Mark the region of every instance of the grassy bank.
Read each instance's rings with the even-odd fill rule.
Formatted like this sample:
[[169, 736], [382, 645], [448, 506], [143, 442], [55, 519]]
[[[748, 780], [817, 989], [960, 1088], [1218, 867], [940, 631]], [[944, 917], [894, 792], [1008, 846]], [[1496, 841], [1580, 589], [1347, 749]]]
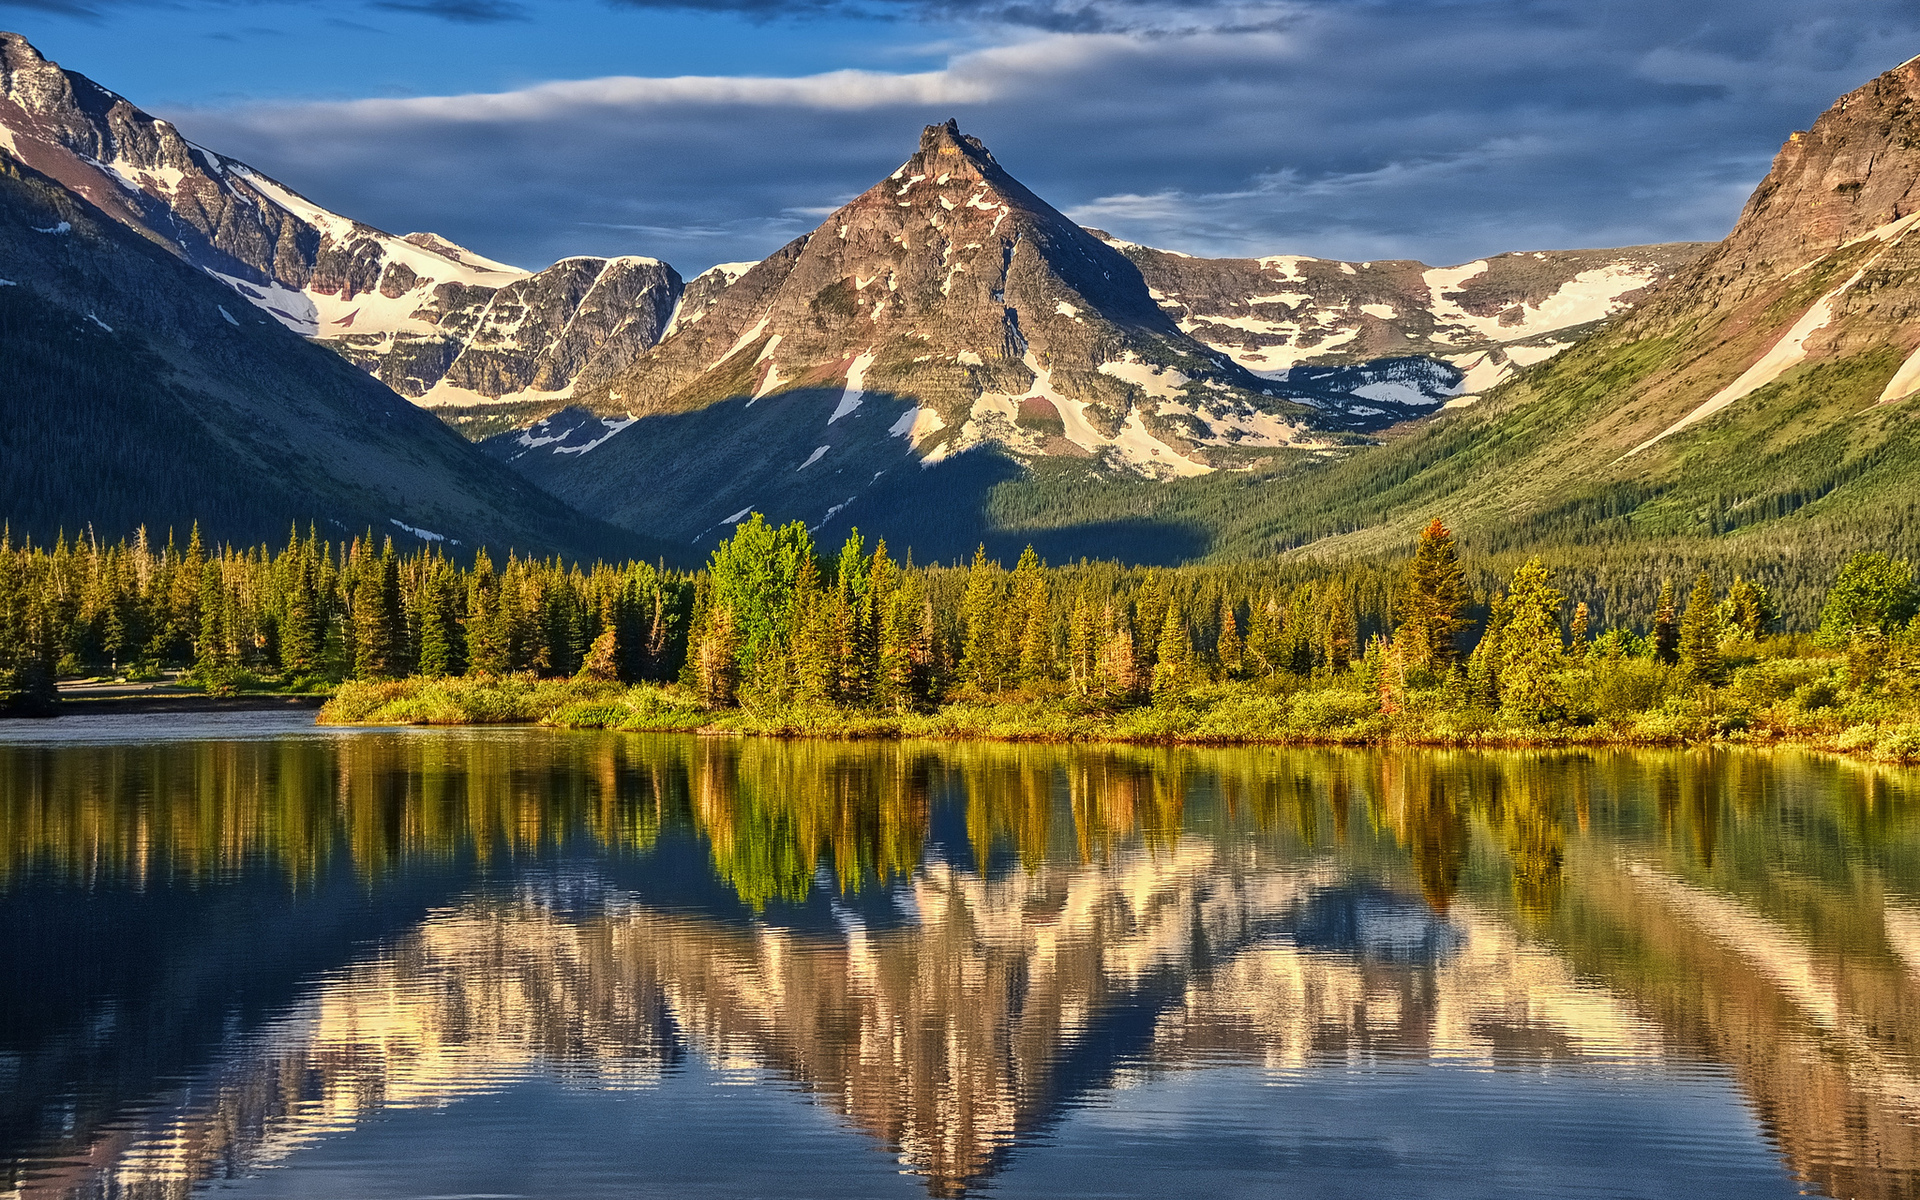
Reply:
[[1675, 670], [1641, 659], [1602, 660], [1562, 671], [1556, 679], [1559, 702], [1545, 718], [1463, 704], [1449, 686], [1382, 688], [1357, 671], [1342, 679], [1233, 682], [1194, 687], [1176, 700], [1147, 704], [1111, 704], [1050, 690], [951, 702], [929, 711], [872, 712], [794, 703], [710, 709], [688, 688], [510, 676], [344, 683], [320, 714], [322, 723], [394, 725], [540, 724], [559, 728], [701, 732], [783, 737], [926, 738], [1191, 744], [1556, 746], [1796, 745], [1891, 762], [1920, 762], [1920, 698], [1848, 686], [1844, 658], [1768, 658], [1746, 665], [1721, 687], [1685, 686]]

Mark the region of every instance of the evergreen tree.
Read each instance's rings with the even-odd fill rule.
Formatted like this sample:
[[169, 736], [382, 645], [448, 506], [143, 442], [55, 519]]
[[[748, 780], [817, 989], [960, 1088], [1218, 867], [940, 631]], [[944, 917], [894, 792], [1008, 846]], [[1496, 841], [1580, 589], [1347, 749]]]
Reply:
[[1678, 648], [1682, 681], [1697, 685], [1716, 685], [1724, 680], [1725, 664], [1720, 652], [1720, 613], [1709, 574], [1703, 569], [1697, 577], [1680, 627]]
[[1576, 605], [1570, 628], [1570, 637], [1567, 655], [1571, 659], [1584, 660], [1588, 657], [1590, 648], [1588, 638], [1591, 620], [1589, 606], [1583, 601]]
[[1423, 531], [1406, 579], [1404, 605], [1405, 615], [1397, 640], [1409, 665], [1432, 672], [1446, 672], [1456, 658], [1455, 638], [1469, 599], [1465, 577], [1452, 534], [1436, 516]]
[[1185, 617], [1177, 603], [1169, 603], [1158, 639], [1152, 683], [1153, 703], [1162, 706], [1174, 704], [1185, 698], [1191, 686], [1193, 653], [1190, 633]]
[[1560, 614], [1565, 595], [1553, 586], [1552, 572], [1536, 557], [1515, 571], [1508, 595], [1509, 613], [1502, 635], [1503, 660], [1500, 671], [1501, 707], [1532, 723], [1554, 718], [1563, 702], [1557, 674], [1563, 664], [1565, 649], [1560, 626]]
[[962, 605], [963, 647], [960, 669], [962, 681], [979, 694], [991, 694], [1001, 689], [1007, 673], [1002, 654], [998, 616], [1001, 590], [998, 567], [988, 560], [982, 544], [977, 549], [968, 577]]
[[1084, 589], [1076, 594], [1069, 621], [1067, 677], [1075, 694], [1086, 697], [1095, 687], [1100, 638], [1092, 606]]
[[450, 573], [444, 565], [435, 564], [423, 583], [419, 603], [419, 643], [418, 672], [431, 678], [460, 674], [463, 666], [459, 642], [461, 629], [454, 607], [453, 587]]
[[1044, 571], [1032, 547], [1028, 546], [1019, 560], [1012, 582], [1009, 647], [1018, 654], [1020, 682], [1026, 686], [1052, 680], [1054, 672], [1054, 643], [1048, 583]]
[[383, 553], [360, 574], [354, 604], [356, 677], [363, 679], [384, 679], [397, 677], [405, 672], [402, 649], [404, 629], [400, 600], [397, 563], [390, 539]]
[[1767, 636], [1778, 614], [1771, 593], [1763, 586], [1740, 575], [1732, 584], [1723, 607], [1723, 624], [1738, 636], [1750, 641], [1756, 641]]
[[1665, 665], [1675, 665], [1679, 660], [1679, 631], [1677, 622], [1675, 594], [1671, 579], [1665, 579], [1662, 583], [1655, 609], [1652, 642], [1655, 660]]
[[731, 608], [717, 603], [710, 608], [707, 617], [707, 626], [699, 642], [697, 666], [698, 691], [703, 702], [714, 708], [728, 707], [734, 703], [739, 680], [738, 665], [739, 641]]
[[1336, 587], [1330, 590], [1323, 627], [1324, 660], [1329, 673], [1336, 676], [1346, 673], [1350, 665], [1358, 634], [1345, 591]]
[[1224, 679], [1236, 679], [1243, 676], [1245, 665], [1245, 642], [1240, 631], [1240, 623], [1233, 606], [1223, 598], [1220, 605], [1218, 622], [1219, 632], [1216, 642], [1216, 657]]

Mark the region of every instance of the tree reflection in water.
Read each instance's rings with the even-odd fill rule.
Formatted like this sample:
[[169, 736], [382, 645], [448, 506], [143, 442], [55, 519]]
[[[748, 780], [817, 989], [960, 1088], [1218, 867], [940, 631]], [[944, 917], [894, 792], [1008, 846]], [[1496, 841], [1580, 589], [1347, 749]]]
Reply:
[[1920, 831], [1906, 774], [1794, 755], [1281, 751], [747, 741], [508, 730], [98, 747], [0, 746], [0, 895], [14, 969], [0, 986], [11, 1083], [0, 1126], [17, 1195], [180, 1195], [209, 1178], [256, 1170], [384, 1109], [443, 1104], [556, 1074], [609, 1087], [647, 1086], [683, 1057], [756, 1064], [797, 1084], [900, 1157], [939, 1196], [982, 1183], [1073, 1105], [1133, 1071], [1225, 1060], [1311, 1074], [1375, 1062], [1578, 1063], [1642, 1073], [1702, 1059], [1730, 1065], [1794, 1172], [1827, 1195], [1901, 1196], [1919, 1187]]

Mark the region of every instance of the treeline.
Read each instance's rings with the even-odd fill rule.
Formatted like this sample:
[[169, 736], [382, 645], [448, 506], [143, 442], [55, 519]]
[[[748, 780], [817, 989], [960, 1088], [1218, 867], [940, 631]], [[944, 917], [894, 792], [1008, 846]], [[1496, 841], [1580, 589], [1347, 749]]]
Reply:
[[0, 532], [0, 710], [41, 708], [53, 700], [56, 677], [113, 672], [145, 677], [165, 668], [186, 668], [211, 691], [230, 691], [271, 676], [295, 691], [346, 679], [530, 672], [548, 676], [577, 674], [597, 650], [594, 670], [633, 681], [672, 679], [685, 659], [685, 628], [693, 590], [689, 577], [641, 562], [583, 567], [511, 555], [497, 565], [483, 548], [465, 565], [432, 547], [403, 554], [371, 533], [337, 543], [294, 531], [283, 548], [204, 547], [196, 525], [182, 548], [171, 535], [157, 546], [144, 529], [117, 544], [60, 539], [50, 548], [20, 544]]
[[[53, 701], [57, 677], [187, 668], [212, 691], [259, 684], [315, 690], [344, 679], [516, 675], [685, 684], [709, 707], [814, 705], [895, 712], [1018, 694], [1072, 698], [1107, 707], [1176, 702], [1195, 688], [1234, 681], [1281, 686], [1364, 679], [1390, 708], [1395, 697], [1437, 688], [1449, 707], [1551, 713], [1556, 675], [1571, 658], [1652, 659], [1703, 683], [1720, 682], [1729, 644], [1753, 646], [1780, 630], [1778, 605], [1766, 585], [1744, 578], [1667, 578], [1646, 624], [1607, 623], [1544, 562], [1529, 559], [1489, 593], [1478, 589], [1449, 531], [1433, 521], [1411, 562], [1332, 565], [1276, 560], [1153, 570], [1087, 562], [1049, 568], [1029, 549], [1010, 570], [978, 552], [970, 565], [918, 567], [854, 533], [829, 557], [799, 521], [775, 528], [755, 514], [714, 551], [706, 571], [689, 574], [642, 563], [591, 566], [510, 556], [499, 565], [483, 550], [463, 564], [434, 547], [405, 553], [370, 533], [338, 543], [293, 531], [283, 547], [205, 547], [197, 532], [156, 545], [144, 530], [116, 544], [60, 539], [50, 549], [0, 538], [0, 703], [22, 710]], [[1877, 660], [1903, 664], [1916, 640], [1911, 567], [1885, 555], [1856, 555], [1826, 594], [1822, 640], [1860, 660], [1854, 674], [1866, 679]]]

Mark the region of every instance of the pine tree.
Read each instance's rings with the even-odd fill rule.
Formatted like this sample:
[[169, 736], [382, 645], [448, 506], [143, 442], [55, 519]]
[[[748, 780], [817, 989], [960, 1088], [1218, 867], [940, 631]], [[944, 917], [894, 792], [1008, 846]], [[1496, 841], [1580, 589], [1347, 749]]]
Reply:
[[1404, 605], [1406, 615], [1397, 640], [1410, 666], [1442, 674], [1453, 664], [1457, 653], [1454, 640], [1469, 598], [1464, 571], [1460, 564], [1453, 536], [1436, 516], [1423, 531], [1406, 579]]
[[1086, 697], [1095, 687], [1096, 666], [1099, 654], [1099, 633], [1086, 591], [1082, 589], [1076, 596], [1069, 620], [1067, 677], [1075, 694]]
[[963, 648], [960, 670], [962, 681], [979, 694], [992, 694], [1002, 687], [1006, 673], [1000, 642], [1000, 584], [998, 567], [986, 559], [983, 543], [977, 549], [969, 574], [962, 604]]
[[1588, 657], [1590, 648], [1588, 638], [1591, 618], [1589, 607], [1585, 601], [1577, 603], [1570, 627], [1570, 642], [1567, 652], [1569, 659], [1584, 660]]
[[708, 613], [707, 625], [698, 647], [698, 690], [703, 702], [712, 708], [730, 707], [734, 702], [739, 682], [737, 657], [739, 645], [732, 609], [724, 604], [716, 604]]
[[1714, 685], [1723, 681], [1725, 664], [1720, 652], [1720, 616], [1710, 575], [1703, 569], [1697, 576], [1679, 632], [1678, 645], [1682, 681], [1696, 685]]
[[384, 553], [361, 573], [356, 592], [354, 608], [356, 658], [355, 675], [362, 679], [385, 679], [397, 677], [406, 671], [403, 659], [404, 628], [400, 600], [397, 562], [389, 539]]
[[1565, 647], [1560, 629], [1560, 615], [1565, 595], [1553, 586], [1551, 573], [1537, 556], [1515, 571], [1507, 598], [1511, 610], [1502, 635], [1503, 660], [1499, 673], [1502, 707], [1530, 722], [1546, 721], [1557, 715], [1563, 701], [1556, 673], [1564, 664]]
[[1157, 643], [1152, 686], [1154, 703], [1159, 707], [1174, 704], [1185, 698], [1191, 686], [1193, 652], [1190, 633], [1184, 614], [1177, 603], [1169, 603]]
[[419, 673], [431, 677], [443, 677], [461, 673], [462, 657], [458, 643], [460, 630], [453, 604], [453, 590], [449, 571], [443, 566], [437, 566], [428, 575], [422, 587], [419, 603]]
[[1766, 636], [1778, 615], [1772, 596], [1764, 586], [1739, 575], [1731, 586], [1723, 606], [1723, 624], [1740, 637], [1750, 641], [1757, 641]]
[[1677, 623], [1675, 594], [1671, 579], [1663, 580], [1656, 604], [1652, 641], [1655, 660], [1666, 665], [1675, 665], [1679, 660], [1679, 631]]
[[1231, 680], [1242, 677], [1245, 672], [1245, 643], [1240, 631], [1240, 623], [1233, 606], [1223, 598], [1219, 610], [1219, 632], [1216, 642], [1216, 655], [1223, 678]]
[[1052, 680], [1054, 672], [1054, 646], [1048, 582], [1034, 550], [1029, 545], [1023, 554], [1014, 573], [1010, 611], [1010, 629], [1017, 631], [1017, 637], [1009, 637], [1010, 646], [1018, 655], [1020, 682], [1027, 686]]
[[1346, 673], [1351, 663], [1353, 652], [1358, 635], [1346, 594], [1343, 589], [1336, 587], [1330, 593], [1323, 629], [1324, 659], [1329, 673], [1336, 676]]

